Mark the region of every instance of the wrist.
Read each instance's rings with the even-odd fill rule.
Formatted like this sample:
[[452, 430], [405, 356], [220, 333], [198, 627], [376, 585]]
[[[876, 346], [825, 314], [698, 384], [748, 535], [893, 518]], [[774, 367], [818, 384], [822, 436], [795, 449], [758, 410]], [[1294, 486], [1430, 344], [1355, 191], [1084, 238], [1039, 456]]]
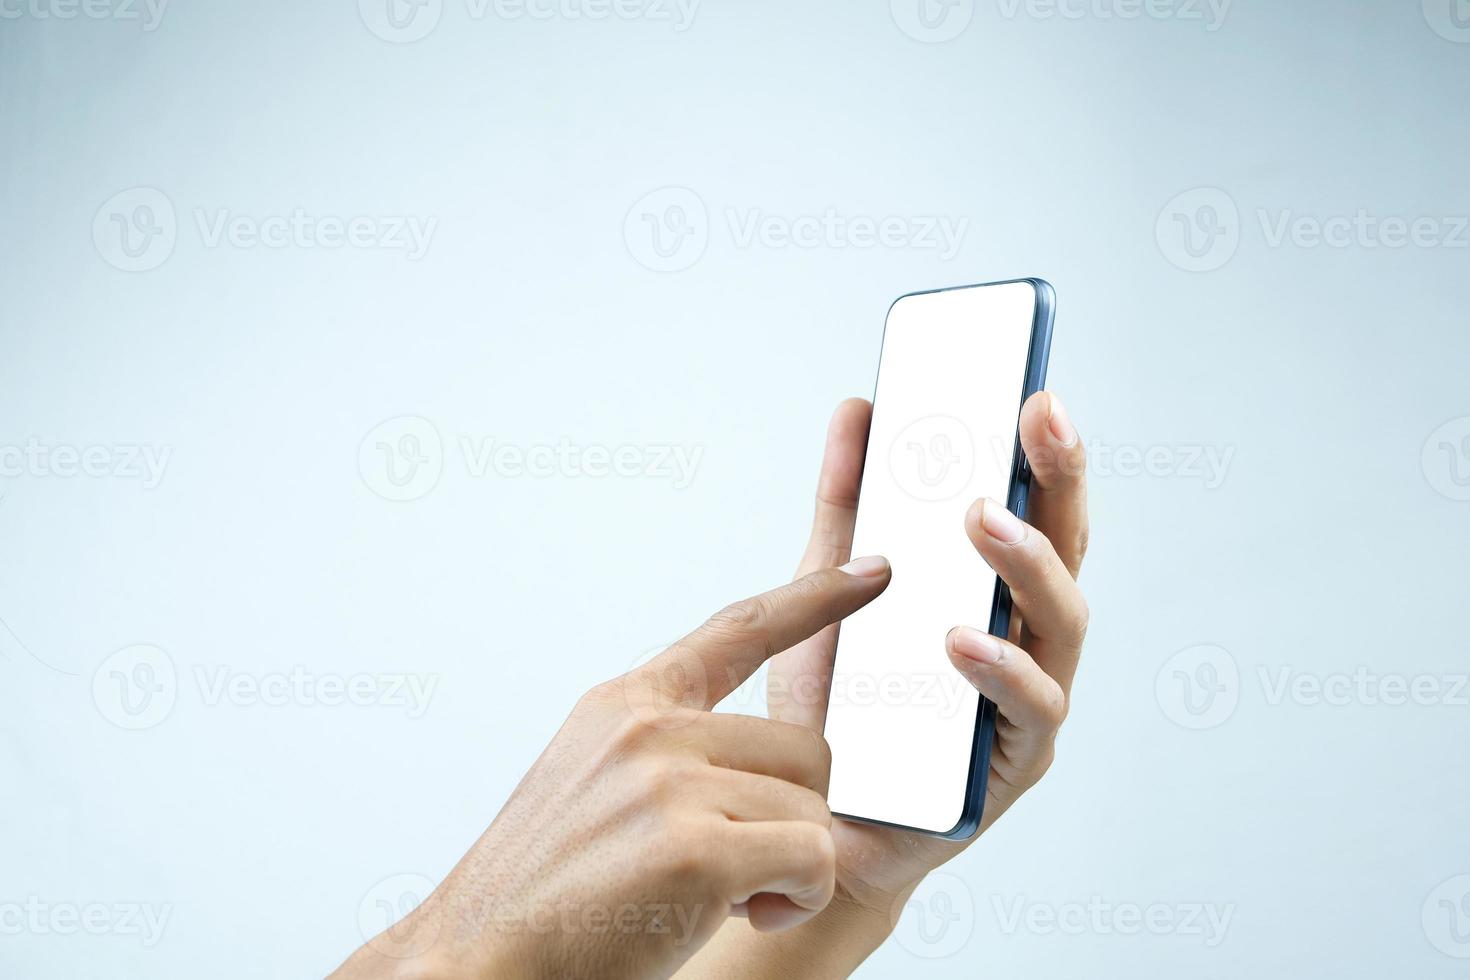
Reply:
[[524, 969], [514, 966], [508, 952], [499, 944], [484, 941], [486, 937], [469, 944], [457, 942], [443, 932], [443, 921], [438, 909], [429, 912], [427, 903], [397, 925], [371, 939], [348, 959], [329, 980], [484, 980], [488, 978], [505, 978], [529, 975]]
[[821, 913], [801, 925], [780, 933], [758, 932], [743, 919], [731, 918], [679, 973], [679, 977], [699, 977], [720, 980], [801, 977], [816, 980], [847, 977], [889, 937], [895, 921], [887, 910], [839, 893]]
[[832, 947], [844, 950], [848, 958], [857, 956], [854, 966], [873, 952], [891, 935], [906, 900], [918, 883], [896, 893], [865, 890], [859, 893], [840, 888], [827, 907], [809, 923], [813, 935], [826, 941]]

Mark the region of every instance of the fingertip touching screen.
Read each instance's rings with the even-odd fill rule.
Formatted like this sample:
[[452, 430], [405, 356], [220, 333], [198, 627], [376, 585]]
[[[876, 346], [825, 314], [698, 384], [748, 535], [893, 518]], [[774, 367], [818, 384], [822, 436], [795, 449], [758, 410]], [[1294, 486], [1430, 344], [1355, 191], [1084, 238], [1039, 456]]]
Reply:
[[944, 835], [962, 822], [981, 698], [948, 660], [943, 641], [951, 628], [961, 625], [989, 629], [997, 579], [965, 534], [964, 515], [975, 499], [1008, 500], [1018, 422], [1038, 301], [1036, 285], [1025, 281], [909, 295], [893, 304], [886, 323], [851, 555], [888, 557], [894, 578], [884, 594], [841, 624], [825, 730], [833, 757], [829, 801], [833, 812]]

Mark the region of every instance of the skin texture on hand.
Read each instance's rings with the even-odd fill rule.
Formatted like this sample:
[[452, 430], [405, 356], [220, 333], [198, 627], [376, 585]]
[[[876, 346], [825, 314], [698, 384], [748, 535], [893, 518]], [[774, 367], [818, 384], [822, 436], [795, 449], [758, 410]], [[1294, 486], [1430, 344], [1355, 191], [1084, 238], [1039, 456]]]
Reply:
[[831, 762], [825, 741], [816, 730], [788, 722], [710, 712], [775, 651], [785, 650], [866, 604], [886, 588], [891, 572], [883, 559], [867, 559], [815, 572], [763, 595], [727, 607], [652, 661], [585, 694], [483, 836], [425, 902], [400, 923], [371, 940], [340, 969], [338, 977], [657, 977], [671, 975], [733, 914], [747, 916], [749, 928], [766, 933], [794, 928], [825, 909], [834, 891], [836, 858], [825, 795]]
[[[955, 534], [963, 533], [1008, 586], [1015, 602], [1009, 639], [991, 638], [984, 623], [957, 624], [944, 641], [952, 664], [999, 709], [980, 834], [1045, 774], [1053, 759], [1056, 735], [1064, 720], [1088, 622], [1088, 608], [1076, 581], [1088, 543], [1084, 446], [1059, 399], [1043, 391], [1027, 400], [1020, 418], [1020, 439], [1033, 473], [1027, 524], [993, 500], [975, 500]], [[960, 853], [973, 841], [958, 842], [835, 819], [832, 832], [837, 851], [835, 899], [820, 916], [781, 936], [759, 936], [731, 921], [680, 976], [846, 976], [890, 933], [906, 900], [926, 874]], [[797, 575], [844, 563], [850, 551], [871, 415], [870, 403], [855, 398], [839, 405], [829, 428], [811, 536]], [[819, 731], [824, 724], [838, 634], [835, 623], [770, 660], [768, 700], [770, 717]]]

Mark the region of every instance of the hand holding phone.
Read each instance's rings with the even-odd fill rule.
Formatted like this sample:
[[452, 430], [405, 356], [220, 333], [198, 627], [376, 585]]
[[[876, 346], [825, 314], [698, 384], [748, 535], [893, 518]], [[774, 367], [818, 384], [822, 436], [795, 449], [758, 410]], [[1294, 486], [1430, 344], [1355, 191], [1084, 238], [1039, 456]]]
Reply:
[[[1066, 709], [1087, 623], [1087, 607], [1075, 580], [1088, 545], [1084, 446], [1059, 398], [1045, 390], [1027, 397], [1016, 420], [1000, 423], [1018, 435], [1031, 479], [1024, 521], [1005, 519], [1005, 500], [984, 501], [966, 491], [939, 503], [951, 509], [934, 531], [955, 548], [968, 613], [929, 626], [912, 648], [929, 661], [919, 669], [947, 674], [998, 706], [979, 826], [981, 834], [1046, 772], [1053, 757], [1055, 737]], [[789, 975], [796, 968], [810, 974], [846, 975], [888, 937], [913, 890], [927, 874], [955, 856], [971, 842], [878, 824], [836, 819], [831, 830], [837, 847], [837, 897], [822, 915], [774, 942], [732, 922], [690, 964], [691, 975], [734, 973], [752, 977]], [[886, 466], [893, 439], [884, 440], [869, 402], [852, 398], [839, 406], [829, 426], [810, 537], [796, 575], [845, 563], [853, 553], [867, 471]], [[820, 730], [826, 725], [834, 673], [843, 671], [838, 626], [832, 626], [770, 660], [767, 692], [770, 717]], [[987, 609], [996, 592], [985, 589], [991, 569], [1008, 588], [1013, 610], [1007, 639], [989, 639]], [[868, 610], [885, 601], [905, 574], [923, 574], [902, 557], [894, 562], [891, 587]], [[970, 758], [962, 758], [945, 780], [949, 799], [968, 772]], [[1019, 358], [1011, 358], [1009, 384], [1018, 405], [1025, 372]], [[983, 372], [969, 361], [957, 362], [968, 387], [984, 384]], [[848, 701], [884, 696], [875, 689], [846, 691]], [[973, 727], [967, 724], [955, 741], [967, 751], [973, 742]], [[1025, 331], [1031, 327], [1030, 305], [1019, 292]], [[885, 413], [887, 388], [880, 378], [877, 413]], [[881, 766], [865, 774], [860, 761], [852, 778], [879, 778]], [[930, 442], [930, 459], [944, 459], [943, 446]], [[941, 830], [949, 829], [949, 814], [930, 821]], [[845, 644], [855, 616], [839, 627]], [[938, 485], [940, 470], [931, 467], [927, 476]], [[887, 672], [901, 671], [906, 662], [898, 659]]]

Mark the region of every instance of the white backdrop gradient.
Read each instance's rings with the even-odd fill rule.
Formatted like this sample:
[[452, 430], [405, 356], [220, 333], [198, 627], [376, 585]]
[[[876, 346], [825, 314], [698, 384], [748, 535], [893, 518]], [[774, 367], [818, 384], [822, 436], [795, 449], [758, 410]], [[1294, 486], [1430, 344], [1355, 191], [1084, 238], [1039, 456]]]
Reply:
[[488, 823], [577, 697], [736, 598], [779, 584], [802, 552], [826, 418], [841, 397], [870, 394], [885, 310], [902, 292], [1034, 274], [1056, 284], [1059, 311], [1050, 376], [1091, 448], [1093, 546], [1083, 575], [1094, 623], [1056, 765], [1047, 780], [924, 890], [862, 977], [1462, 977], [1470, 966], [1470, 723], [1465, 606], [1470, 520], [1470, 126], [1470, 9], [1463, 0], [978, 0], [513, 2], [2, 0], [0, 18], [0, 974], [17, 977], [308, 976], [334, 968], [393, 899], [440, 878]]

